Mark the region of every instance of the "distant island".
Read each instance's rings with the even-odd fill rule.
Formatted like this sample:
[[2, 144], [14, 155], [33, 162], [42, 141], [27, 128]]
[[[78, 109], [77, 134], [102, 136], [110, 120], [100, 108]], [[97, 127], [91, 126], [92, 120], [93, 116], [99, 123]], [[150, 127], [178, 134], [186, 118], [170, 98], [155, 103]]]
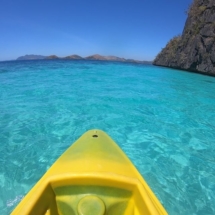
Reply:
[[153, 63], [155, 65], [168, 67], [185, 70], [215, 76], [215, 0], [194, 0], [188, 11], [188, 15], [182, 35], [176, 36], [167, 43], [166, 47], [162, 49], [155, 59]]
[[84, 58], [78, 55], [74, 54], [75, 55], [71, 55], [64, 57], [59, 57], [55, 55], [45, 56], [39, 55], [35, 55], [31, 54], [33, 55], [27, 55], [19, 57], [15, 60], [53, 60], [57, 59], [70, 60], [88, 60], [105, 61], [123, 62], [133, 63], [148, 64], [152, 64], [152, 61], [142, 61], [131, 59], [127, 59], [114, 56], [104, 56], [97, 54], [89, 56]]
[[17, 60], [37, 60], [44, 59], [47, 57], [40, 55], [26, 55], [24, 56], [18, 57]]

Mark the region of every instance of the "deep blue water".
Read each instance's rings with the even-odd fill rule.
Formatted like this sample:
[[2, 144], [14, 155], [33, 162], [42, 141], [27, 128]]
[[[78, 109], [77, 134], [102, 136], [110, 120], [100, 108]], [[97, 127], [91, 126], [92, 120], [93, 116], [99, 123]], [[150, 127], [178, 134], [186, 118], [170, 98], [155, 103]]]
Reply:
[[0, 62], [0, 215], [9, 214], [21, 199], [61, 154], [79, 137], [87, 130], [95, 128], [101, 129], [108, 133], [120, 146], [134, 163], [149, 185], [170, 214], [215, 214], [215, 78], [211, 77], [148, 65], [87, 61], [47, 61], [28, 61]]

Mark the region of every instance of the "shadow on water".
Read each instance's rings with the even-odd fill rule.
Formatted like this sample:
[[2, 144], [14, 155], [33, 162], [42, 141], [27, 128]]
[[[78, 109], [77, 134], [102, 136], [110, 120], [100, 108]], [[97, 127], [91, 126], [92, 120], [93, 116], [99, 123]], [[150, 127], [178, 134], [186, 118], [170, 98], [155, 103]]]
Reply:
[[0, 69], [0, 75], [2, 73], [6, 73], [10, 71], [5, 69]]
[[215, 83], [214, 81], [208, 80], [203, 80], [203, 82], [211, 83]]

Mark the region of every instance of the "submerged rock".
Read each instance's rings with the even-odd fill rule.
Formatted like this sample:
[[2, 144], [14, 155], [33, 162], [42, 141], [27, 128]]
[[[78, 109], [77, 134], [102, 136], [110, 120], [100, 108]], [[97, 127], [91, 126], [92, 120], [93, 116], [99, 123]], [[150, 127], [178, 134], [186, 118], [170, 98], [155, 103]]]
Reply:
[[164, 49], [158, 54], [153, 63], [155, 65], [169, 67], [191, 71], [215, 76], [215, 0], [194, 0], [188, 12], [188, 18], [187, 18], [183, 32], [181, 36], [177, 36], [170, 40]]

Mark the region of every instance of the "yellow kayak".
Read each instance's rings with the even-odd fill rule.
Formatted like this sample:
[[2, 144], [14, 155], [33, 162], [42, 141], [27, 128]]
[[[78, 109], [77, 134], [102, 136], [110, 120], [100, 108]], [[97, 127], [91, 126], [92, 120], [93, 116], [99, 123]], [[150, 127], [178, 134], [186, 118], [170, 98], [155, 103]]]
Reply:
[[104, 132], [100, 130], [90, 130], [83, 135], [73, 144], [60, 157], [29, 192], [19, 204], [12, 213], [12, 215], [88, 215], [149, 215], [168, 214], [165, 210], [148, 185], [128, 158], [114, 141]]

